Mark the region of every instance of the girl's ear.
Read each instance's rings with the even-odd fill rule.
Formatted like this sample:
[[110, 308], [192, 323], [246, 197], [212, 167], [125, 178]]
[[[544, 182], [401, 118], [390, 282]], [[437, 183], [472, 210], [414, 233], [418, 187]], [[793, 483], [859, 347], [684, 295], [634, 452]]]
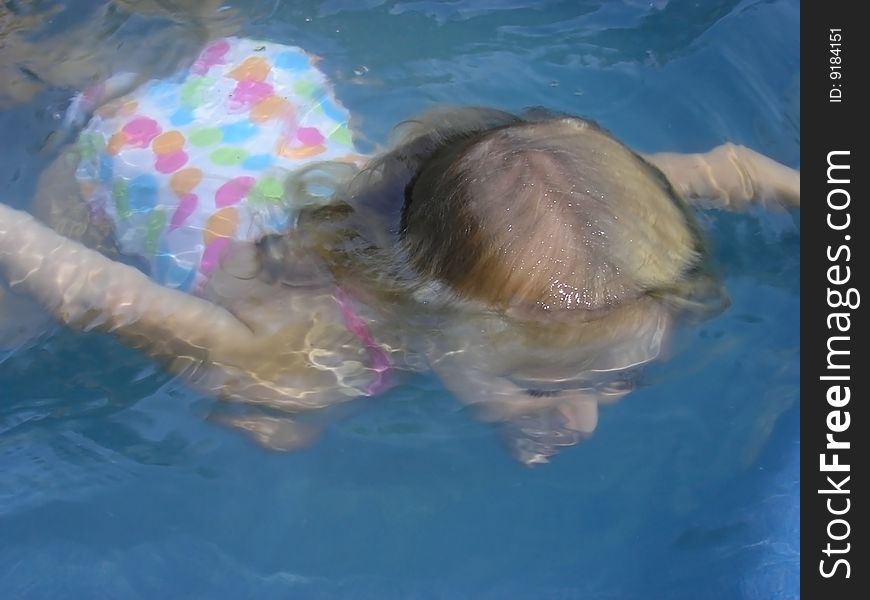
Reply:
[[269, 283], [277, 283], [289, 287], [321, 287], [333, 283], [332, 275], [316, 248], [310, 246], [306, 236], [297, 231], [291, 231], [282, 235], [273, 234], [265, 236], [258, 241], [256, 245], [258, 276]]

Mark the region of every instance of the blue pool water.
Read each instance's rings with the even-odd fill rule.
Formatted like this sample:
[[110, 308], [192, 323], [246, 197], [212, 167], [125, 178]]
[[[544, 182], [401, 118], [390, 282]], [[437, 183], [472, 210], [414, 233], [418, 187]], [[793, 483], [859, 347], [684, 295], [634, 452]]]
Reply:
[[[493, 427], [470, 418], [432, 376], [420, 375], [378, 398], [332, 428], [309, 450], [291, 454], [271, 453], [204, 419], [213, 403], [170, 378], [145, 358], [104, 335], [73, 333], [48, 325], [40, 339], [0, 358], [0, 595], [4, 598], [398, 598], [709, 599], [789, 599], [798, 597], [799, 263], [799, 213], [705, 214], [701, 218], [733, 305], [724, 314], [676, 336], [669, 360], [648, 368], [638, 390], [603, 412], [593, 438], [562, 453], [550, 464], [530, 471], [510, 459]], [[729, 139], [799, 168], [799, 2], [708, 0], [450, 0], [301, 0], [290, 2], [249, 0], [235, 4], [242, 15], [244, 35], [300, 45], [319, 55], [360, 130], [374, 143], [383, 141], [394, 123], [428, 106], [449, 102], [515, 109], [536, 104], [593, 118], [638, 150], [702, 151]], [[40, 150], [70, 92], [56, 86], [0, 113], [5, 146], [0, 172], [4, 202], [25, 208], [52, 149]], [[135, 16], [110, 34], [121, 55], [168, 24], [157, 16]], [[79, 1], [31, 36], [35, 41], [97, 16], [101, 2]]]

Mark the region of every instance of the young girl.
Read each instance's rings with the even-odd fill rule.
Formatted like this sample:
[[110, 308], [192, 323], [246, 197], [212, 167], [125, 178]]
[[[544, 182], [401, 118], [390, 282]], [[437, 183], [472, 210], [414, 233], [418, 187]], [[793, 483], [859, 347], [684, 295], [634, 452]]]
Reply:
[[[419, 351], [457, 397], [478, 409], [483, 418], [506, 423], [513, 454], [528, 465], [546, 461], [559, 446], [572, 444], [595, 429], [598, 403], [627, 394], [635, 368], [657, 357], [664, 337], [680, 314], [717, 309], [724, 299], [704, 268], [704, 248], [688, 204], [700, 199], [731, 208], [769, 199], [799, 205], [799, 174], [745, 148], [727, 144], [703, 155], [657, 155], [641, 158], [588, 120], [536, 111], [519, 117], [495, 110], [455, 109], [433, 112], [407, 124], [394, 149], [374, 159], [360, 171], [344, 112], [309, 56], [297, 48], [228, 37], [209, 44], [185, 72], [97, 107], [75, 150], [63, 154], [44, 176], [37, 209], [53, 230], [24, 213], [0, 205], [0, 275], [16, 292], [32, 296], [69, 327], [104, 330], [159, 360], [200, 389], [239, 407], [219, 417], [273, 448], [293, 448], [310, 441], [316, 430], [301, 414], [385, 389], [394, 369], [412, 368], [411, 351]], [[76, 197], [84, 199], [84, 220], [75, 218]], [[82, 96], [85, 107], [106, 92]]]

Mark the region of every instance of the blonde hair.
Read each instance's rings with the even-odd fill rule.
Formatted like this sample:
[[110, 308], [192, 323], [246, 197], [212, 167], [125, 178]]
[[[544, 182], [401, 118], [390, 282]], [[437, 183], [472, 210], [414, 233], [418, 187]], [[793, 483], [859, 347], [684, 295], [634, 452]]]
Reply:
[[416, 273], [445, 283], [457, 296], [479, 300], [500, 308], [523, 307], [547, 311], [603, 309], [677, 282], [699, 263], [702, 247], [687, 208], [661, 174], [653, 167], [594, 124], [577, 118], [560, 117], [509, 123], [442, 146], [429, 156], [406, 189], [399, 238]]
[[323, 256], [339, 279], [383, 295], [410, 296], [434, 305], [474, 304], [527, 317], [568, 313], [571, 319], [588, 320], [643, 295], [668, 300], [698, 293], [694, 281], [704, 280], [704, 247], [691, 212], [659, 171], [591, 121], [538, 110], [519, 116], [491, 109], [463, 108], [436, 110], [397, 126], [391, 149], [377, 157], [351, 179], [341, 179], [341, 188], [327, 205], [315, 206], [301, 214], [300, 231], [310, 228], [322, 232]]

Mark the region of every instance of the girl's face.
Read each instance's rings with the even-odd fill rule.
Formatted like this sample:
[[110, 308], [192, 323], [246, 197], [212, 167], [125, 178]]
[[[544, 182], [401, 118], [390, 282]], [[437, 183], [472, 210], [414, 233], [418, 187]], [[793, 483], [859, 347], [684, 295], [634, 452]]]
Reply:
[[673, 321], [672, 311], [662, 303], [651, 299], [641, 299], [594, 320], [578, 319], [573, 325], [565, 318], [554, 324], [521, 322], [493, 313], [453, 313], [429, 330], [425, 351], [430, 365], [450, 392], [475, 411], [480, 419], [504, 424], [507, 442], [516, 459], [528, 465], [543, 463], [561, 447], [573, 445], [590, 435], [597, 428], [599, 406], [615, 402], [632, 390], [639, 367], [658, 358]]

